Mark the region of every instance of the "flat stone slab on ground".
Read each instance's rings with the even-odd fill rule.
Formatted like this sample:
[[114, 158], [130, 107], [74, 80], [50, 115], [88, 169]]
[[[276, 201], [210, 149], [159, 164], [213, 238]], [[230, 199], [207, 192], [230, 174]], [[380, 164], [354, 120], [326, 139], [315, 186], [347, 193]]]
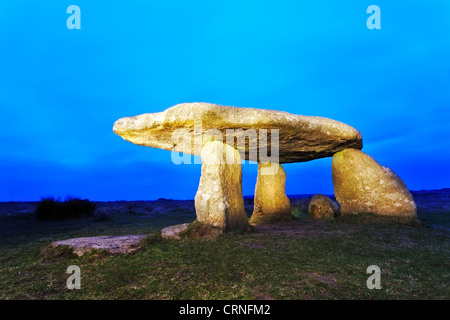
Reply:
[[131, 252], [137, 249], [136, 245], [144, 238], [149, 235], [126, 235], [124, 236], [105, 236], [89, 237], [77, 238], [54, 242], [52, 244], [53, 246], [64, 245], [68, 246], [72, 248], [75, 254], [82, 256], [86, 252], [92, 250], [105, 250], [112, 253], [122, 253], [120, 254]]
[[190, 224], [191, 223], [185, 223], [183, 224], [175, 225], [167, 227], [161, 230], [161, 237], [164, 239], [180, 239], [179, 234], [187, 229]]

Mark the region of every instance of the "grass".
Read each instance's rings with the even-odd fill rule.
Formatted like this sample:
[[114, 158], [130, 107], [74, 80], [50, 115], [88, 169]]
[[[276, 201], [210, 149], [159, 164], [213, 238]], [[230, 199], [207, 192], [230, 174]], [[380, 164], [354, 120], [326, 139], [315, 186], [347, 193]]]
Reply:
[[180, 233], [180, 238], [185, 240], [192, 239], [207, 240], [211, 240], [217, 237], [222, 233], [221, 229], [213, 226], [207, 225], [196, 220], [190, 224], [187, 229]]
[[[256, 232], [220, 235], [209, 241], [193, 239], [181, 241], [162, 241], [157, 231], [165, 226], [191, 221], [188, 215], [163, 215], [150, 219], [133, 215], [115, 214], [110, 220], [97, 222], [92, 218], [53, 222], [25, 221], [3, 218], [0, 223], [0, 299], [449, 299], [449, 232], [442, 230], [432, 229], [422, 225], [402, 225], [376, 221], [369, 215], [323, 222], [323, 230], [313, 236], [300, 238], [282, 234], [264, 234]], [[155, 233], [142, 240], [142, 249], [123, 256], [94, 252], [76, 258], [63, 248], [56, 252], [42, 252], [53, 241], [82, 236], [135, 234], [146, 234]], [[67, 275], [66, 270], [69, 265], [78, 265], [81, 269], [81, 290], [67, 290], [66, 285]], [[374, 264], [381, 268], [381, 290], [370, 290], [366, 288], [367, 267]], [[309, 220], [301, 218], [297, 222], [308, 226]], [[191, 233], [203, 232], [201, 228], [192, 228]]]
[[328, 219], [329, 222], [333, 220], [337, 223], [367, 224], [376, 225], [383, 225], [387, 226], [392, 225], [400, 225], [421, 226], [422, 224], [420, 220], [416, 218], [407, 217], [399, 216], [382, 216], [369, 212], [364, 212], [364, 213], [353, 215], [348, 215], [340, 216], [334, 219]]

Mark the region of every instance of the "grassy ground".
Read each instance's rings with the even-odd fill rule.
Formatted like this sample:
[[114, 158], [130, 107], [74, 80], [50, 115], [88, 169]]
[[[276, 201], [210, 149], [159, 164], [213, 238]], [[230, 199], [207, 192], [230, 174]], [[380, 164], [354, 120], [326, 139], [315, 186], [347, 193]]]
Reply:
[[[57, 258], [46, 258], [40, 255], [41, 249], [53, 241], [82, 236], [137, 234], [151, 234], [164, 226], [193, 221], [193, 212], [174, 212], [149, 218], [134, 214], [112, 214], [109, 221], [95, 221], [89, 218], [58, 222], [40, 222], [22, 217], [0, 217], [0, 299], [449, 299], [449, 233], [445, 228], [433, 229], [427, 226], [404, 226], [366, 216], [358, 218], [321, 222], [308, 221], [300, 210], [294, 210], [300, 219], [292, 223], [261, 227], [252, 233], [222, 235], [213, 240], [162, 241], [156, 236], [148, 238], [141, 250], [122, 256], [111, 255], [99, 252], [87, 254], [80, 258], [65, 256]], [[81, 290], [67, 290], [66, 285], [68, 265], [78, 265], [81, 269]], [[381, 267], [381, 290], [368, 290], [366, 268], [372, 264]], [[444, 214], [429, 215], [423, 220], [442, 223]]]

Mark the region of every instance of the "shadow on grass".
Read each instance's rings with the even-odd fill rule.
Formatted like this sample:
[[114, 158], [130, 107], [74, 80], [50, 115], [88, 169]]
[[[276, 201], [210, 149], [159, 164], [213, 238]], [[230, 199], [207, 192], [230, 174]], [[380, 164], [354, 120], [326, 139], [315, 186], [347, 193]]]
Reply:
[[391, 216], [387, 216], [377, 215], [373, 213], [367, 212], [362, 213], [349, 215], [339, 216], [333, 219], [327, 220], [330, 222], [339, 223], [360, 224], [364, 224], [381, 225], [385, 226], [390, 225], [398, 225], [419, 226], [423, 225], [419, 219], [415, 217]]

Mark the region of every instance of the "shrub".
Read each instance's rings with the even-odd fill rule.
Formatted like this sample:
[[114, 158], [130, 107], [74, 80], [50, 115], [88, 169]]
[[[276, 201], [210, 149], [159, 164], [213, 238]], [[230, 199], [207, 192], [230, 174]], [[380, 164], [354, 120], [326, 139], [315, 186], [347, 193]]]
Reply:
[[308, 210], [311, 199], [311, 197], [306, 197], [308, 198], [299, 198], [301, 199], [296, 198], [290, 199], [291, 203], [291, 213], [297, 218], [307, 218], [308, 216]]
[[43, 197], [36, 207], [35, 211], [35, 215], [36, 219], [40, 220], [49, 221], [64, 220], [68, 219], [86, 217], [93, 216], [95, 209], [95, 204], [86, 199], [82, 200], [82, 199], [68, 197], [62, 202], [60, 198], [48, 197]]

